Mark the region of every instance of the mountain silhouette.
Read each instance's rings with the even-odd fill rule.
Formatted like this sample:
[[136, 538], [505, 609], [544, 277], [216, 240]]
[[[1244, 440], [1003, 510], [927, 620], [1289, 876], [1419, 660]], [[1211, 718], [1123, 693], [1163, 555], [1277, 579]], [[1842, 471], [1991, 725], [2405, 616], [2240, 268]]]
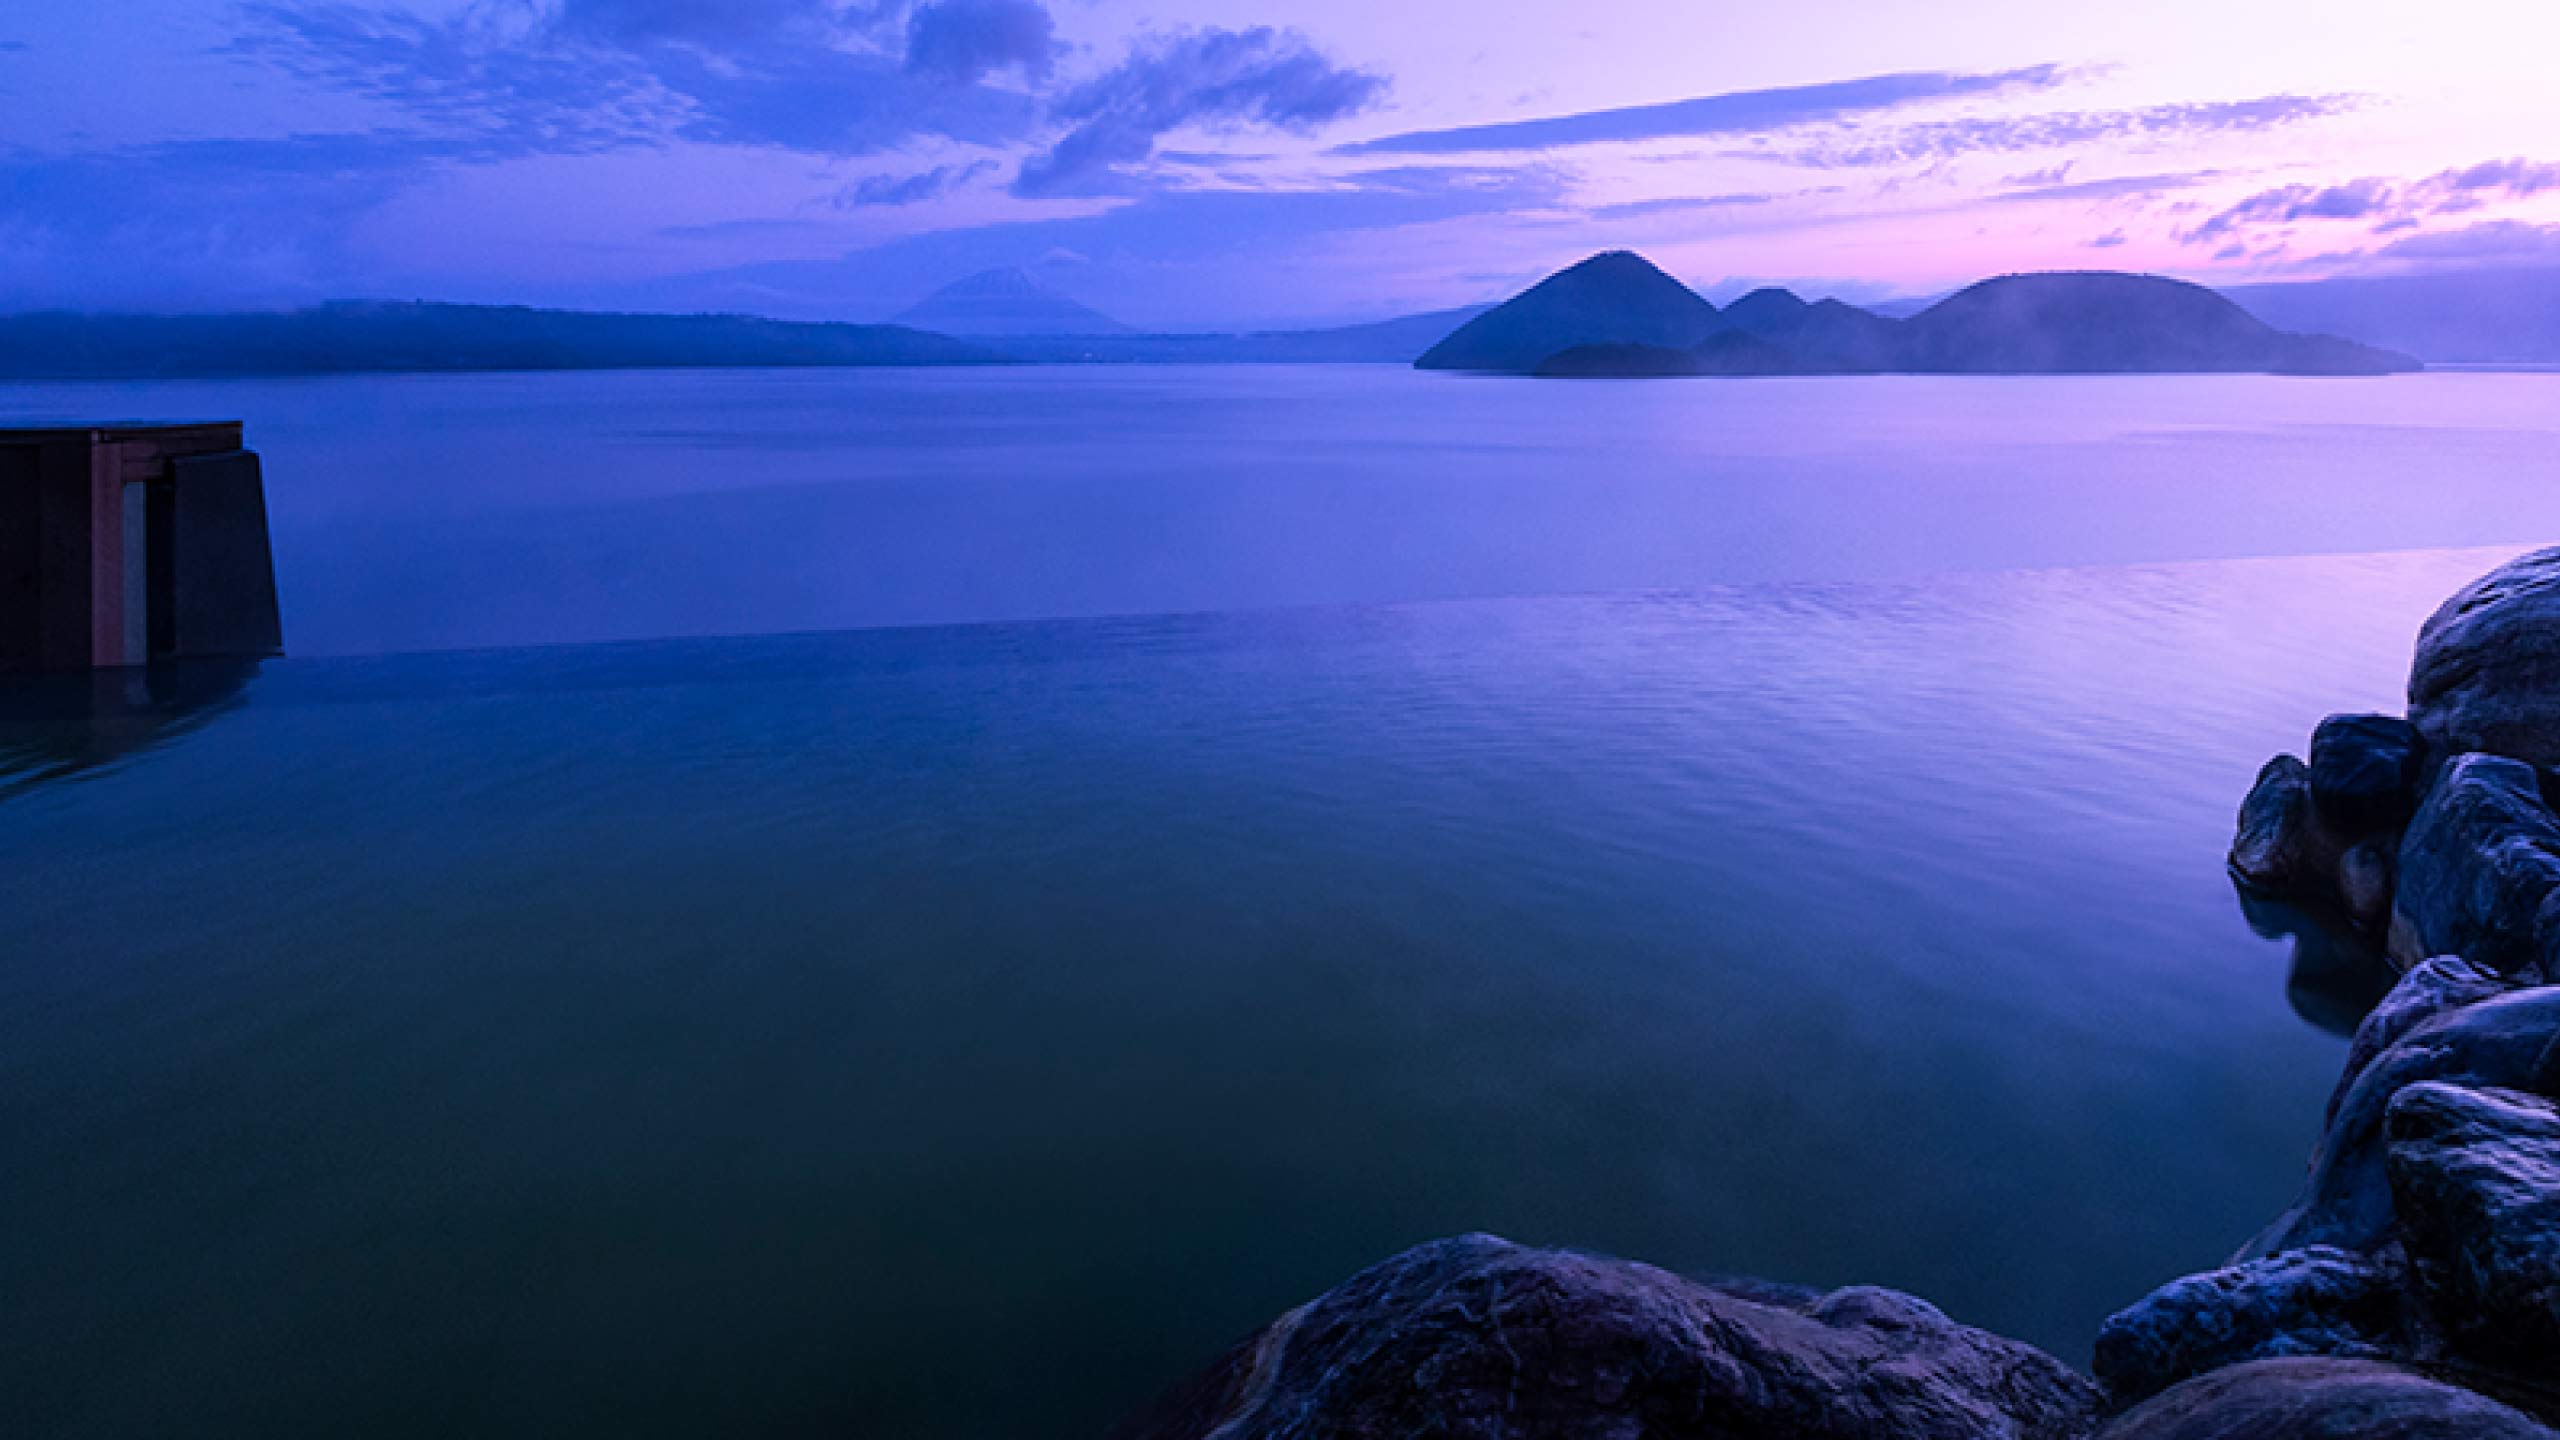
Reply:
[[99, 315], [48, 313], [0, 316], [0, 378], [39, 378], [271, 375], [352, 373], [971, 364], [997, 361], [993, 352], [949, 337], [895, 326], [781, 322], [734, 315], [647, 315], [402, 302], [342, 301], [294, 311], [191, 315]]
[[2164, 277], [2110, 272], [2060, 272], [2005, 276], [1976, 283], [1902, 322], [1902, 369], [1930, 373], [2208, 373], [2379, 374], [2417, 368], [2416, 362], [2346, 340], [2279, 332], [2209, 288]]
[[976, 273], [945, 287], [894, 318], [894, 323], [937, 333], [976, 338], [1123, 335], [1131, 328], [1051, 289], [1019, 268], [1003, 268]]
[[1689, 349], [1722, 327], [1715, 307], [1638, 255], [1624, 250], [1599, 254], [1553, 276], [1461, 326], [1415, 362], [1420, 369], [1530, 373], [1559, 352], [1577, 347], [1607, 345]]
[[2236, 287], [2226, 293], [2253, 314], [2280, 328], [2347, 335], [2435, 362], [2482, 364], [2560, 364], [2560, 266], [2464, 270], [2392, 276], [2338, 278]]

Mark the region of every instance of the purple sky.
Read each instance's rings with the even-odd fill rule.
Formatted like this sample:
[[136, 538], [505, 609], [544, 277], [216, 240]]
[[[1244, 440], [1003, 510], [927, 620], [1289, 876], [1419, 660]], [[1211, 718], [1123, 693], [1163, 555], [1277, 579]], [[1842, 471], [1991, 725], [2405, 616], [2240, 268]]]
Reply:
[[1635, 247], [1718, 296], [1763, 280], [1869, 300], [2024, 268], [2143, 268], [2226, 282], [2484, 264], [2560, 263], [2560, 7], [2547, 0], [2162, 0], [2086, 7], [2043, 0], [1791, 0], [1790, 4], [1304, 0], [100, 0], [0, 10], [0, 307], [208, 308], [383, 296], [882, 318], [970, 271], [1015, 264], [1130, 322], [1164, 328], [1342, 322], [1495, 298], [1596, 248]]

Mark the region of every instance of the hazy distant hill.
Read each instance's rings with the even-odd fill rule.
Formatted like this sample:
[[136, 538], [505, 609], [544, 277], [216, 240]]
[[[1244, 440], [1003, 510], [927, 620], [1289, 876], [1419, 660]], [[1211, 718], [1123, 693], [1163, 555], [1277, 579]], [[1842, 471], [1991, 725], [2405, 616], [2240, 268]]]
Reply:
[[1690, 349], [1722, 327], [1715, 307], [1638, 255], [1624, 250], [1599, 254], [1553, 276], [1460, 327], [1416, 361], [1418, 368], [1529, 373], [1563, 350], [1592, 346], [1630, 346]]
[[1904, 341], [1902, 324], [1832, 298], [1807, 304], [1789, 291], [1770, 288], [1743, 297], [1725, 311], [1726, 323], [1792, 355], [1799, 373], [1885, 373], [1901, 367]]
[[984, 342], [1010, 358], [1041, 363], [1388, 363], [1407, 366], [1438, 341], [1491, 307], [1475, 306], [1327, 329], [1226, 334], [1133, 334], [1117, 336], [993, 337]]
[[2208, 288], [2163, 277], [2109, 272], [2063, 272], [2003, 276], [1968, 287], [1903, 322], [1902, 369], [1933, 373], [2186, 373], [2253, 372], [2319, 375], [2380, 374], [2417, 368], [2414, 361], [2350, 341], [2280, 332]]
[[1882, 373], [2202, 373], [2381, 374], [2418, 367], [2409, 358], [2337, 338], [2281, 333], [2205, 287], [2160, 277], [2102, 271], [2003, 276], [1968, 287], [1906, 319], [1891, 319], [1831, 299], [1811, 304], [1779, 288], [1751, 292], [1721, 313], [1672, 278], [1628, 252], [1609, 252], [1561, 272], [1465, 326], [1417, 362], [1421, 368], [1585, 377]]
[[2442, 363], [2560, 363], [2560, 268], [2461, 271], [2411, 276], [2343, 279], [2237, 287], [2224, 292], [2259, 318], [2280, 328], [2344, 335]]
[[1049, 288], [1020, 269], [1006, 268], [981, 272], [951, 284], [894, 318], [895, 323], [922, 330], [967, 337], [1113, 336], [1131, 333], [1130, 328]]
[[520, 308], [384, 302], [338, 302], [305, 310], [182, 316], [39, 314], [0, 317], [0, 377], [19, 379], [769, 366], [904, 366], [994, 363], [995, 352], [946, 337], [896, 326], [790, 323], [736, 316], [605, 314]]

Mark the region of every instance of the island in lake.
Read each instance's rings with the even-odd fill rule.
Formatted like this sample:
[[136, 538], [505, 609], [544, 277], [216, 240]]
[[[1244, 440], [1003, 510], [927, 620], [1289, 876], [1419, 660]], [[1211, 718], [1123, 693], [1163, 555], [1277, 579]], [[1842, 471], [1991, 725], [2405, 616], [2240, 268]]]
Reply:
[[1902, 320], [1829, 299], [1809, 303], [1783, 288], [1753, 291], [1721, 310], [1634, 252], [1612, 251], [1583, 260], [1463, 325], [1415, 361], [1417, 368], [1575, 378], [1889, 374], [2051, 374], [2260, 373], [2328, 376], [2393, 374], [2424, 368], [2413, 358], [2341, 338], [2280, 332], [2207, 287], [2163, 277], [2112, 272], [2059, 272], [2003, 276], [1976, 283]]

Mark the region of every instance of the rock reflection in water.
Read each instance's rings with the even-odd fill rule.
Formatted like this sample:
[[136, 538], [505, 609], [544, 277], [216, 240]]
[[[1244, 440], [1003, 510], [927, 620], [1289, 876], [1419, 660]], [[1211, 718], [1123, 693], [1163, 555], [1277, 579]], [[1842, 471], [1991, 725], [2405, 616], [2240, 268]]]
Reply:
[[2265, 939], [2293, 941], [2293, 956], [2286, 986], [2288, 1002], [2305, 1021], [2328, 1033], [2347, 1038], [2390, 990], [2399, 974], [2382, 951], [2341, 919], [2260, 895], [2235, 880], [2234, 889], [2250, 930]]

